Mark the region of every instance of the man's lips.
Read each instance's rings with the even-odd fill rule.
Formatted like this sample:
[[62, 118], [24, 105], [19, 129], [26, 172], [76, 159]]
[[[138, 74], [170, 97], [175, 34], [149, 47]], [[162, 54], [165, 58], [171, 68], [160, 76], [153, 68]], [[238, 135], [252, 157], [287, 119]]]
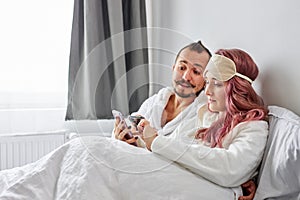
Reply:
[[192, 86], [191, 85], [183, 84], [177, 84], [179, 85], [186, 88], [192, 88]]
[[183, 80], [178, 80], [180, 81], [176, 81], [176, 84], [186, 88], [194, 88], [197, 87], [188, 82]]

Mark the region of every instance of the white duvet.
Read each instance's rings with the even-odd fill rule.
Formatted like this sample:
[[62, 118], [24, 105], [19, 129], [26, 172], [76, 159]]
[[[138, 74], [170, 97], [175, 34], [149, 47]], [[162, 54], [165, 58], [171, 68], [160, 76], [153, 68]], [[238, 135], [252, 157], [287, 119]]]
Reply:
[[176, 164], [144, 149], [134, 147], [120, 141], [98, 136], [84, 137], [74, 139], [34, 163], [21, 167], [0, 171], [0, 200], [39, 199], [37, 200], [68, 199], [73, 200], [82, 199], [91, 200], [95, 199], [100, 200], [125, 200], [130, 199], [139, 200], [179, 199], [190, 200], [196, 199], [205, 200], [215, 199], [222, 200], [230, 200], [237, 199], [240, 194], [240, 189], [224, 188], [212, 183], [196, 175]]

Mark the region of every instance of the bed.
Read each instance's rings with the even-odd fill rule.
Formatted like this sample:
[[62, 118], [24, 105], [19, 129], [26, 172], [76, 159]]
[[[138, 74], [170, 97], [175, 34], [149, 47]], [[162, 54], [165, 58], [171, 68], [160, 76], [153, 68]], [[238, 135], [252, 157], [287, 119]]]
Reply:
[[[130, 146], [121, 141], [113, 140], [111, 138], [96, 136], [91, 136], [87, 137], [79, 137], [72, 140], [36, 162], [25, 166], [2, 171], [0, 174], [0, 199], [41, 199], [45, 200], [56, 199], [87, 199], [91, 200], [96, 199], [113, 199], [117, 200], [122, 199], [197, 199], [237, 199], [238, 189], [223, 188], [212, 183], [190, 172], [176, 164], [143, 149]], [[135, 161], [128, 165], [128, 160]], [[110, 151], [113, 147], [114, 151]]]
[[[241, 192], [240, 188], [224, 188], [200, 177], [172, 162], [143, 149], [137, 149], [122, 142], [101, 136], [90, 136], [88, 137], [77, 137], [35, 162], [24, 166], [6, 170], [0, 171], [0, 199], [41, 199], [45, 200], [56, 199], [87, 199], [91, 200], [96, 199], [152, 199], [203, 199], [207, 200], [214, 199], [237, 199]], [[269, 106], [270, 112], [270, 132], [264, 157], [259, 171], [257, 192], [255, 196], [255, 200], [266, 199], [299, 199], [300, 183], [299, 159], [300, 123], [300, 118], [289, 110], [275, 106]], [[133, 161], [128, 165], [128, 160]]]

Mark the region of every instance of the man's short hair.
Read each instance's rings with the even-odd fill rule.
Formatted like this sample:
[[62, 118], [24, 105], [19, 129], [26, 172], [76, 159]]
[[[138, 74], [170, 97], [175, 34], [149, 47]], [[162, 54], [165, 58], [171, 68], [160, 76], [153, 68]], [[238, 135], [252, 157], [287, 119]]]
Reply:
[[198, 42], [194, 42], [189, 44], [181, 49], [178, 53], [176, 57], [175, 62], [176, 62], [180, 54], [184, 49], [188, 49], [194, 51], [198, 52], [196, 53], [201, 53], [205, 51], [206, 52], [210, 55], [208, 56], [211, 57], [212, 55], [210, 51], [209, 51], [207, 47], [204, 46], [200, 40]]

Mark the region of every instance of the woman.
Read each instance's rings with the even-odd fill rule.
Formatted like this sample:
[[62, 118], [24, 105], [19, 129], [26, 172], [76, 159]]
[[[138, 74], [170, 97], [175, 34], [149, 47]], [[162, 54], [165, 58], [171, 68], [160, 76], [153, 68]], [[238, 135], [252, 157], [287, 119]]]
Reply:
[[[193, 140], [187, 140], [191, 137], [190, 129], [196, 124], [191, 121], [182, 126], [178, 127], [170, 137], [165, 137], [157, 134], [155, 129], [151, 128], [146, 120], [140, 122], [139, 128], [143, 133], [143, 138], [148, 149], [155, 153], [179, 163], [185, 167], [211, 181], [225, 187], [233, 187], [238, 186], [245, 182], [254, 176], [263, 154], [266, 142], [268, 131], [267, 115], [268, 111], [261, 98], [257, 95], [252, 86], [252, 81], [258, 76], [258, 68], [250, 56], [244, 51], [237, 49], [220, 49], [213, 55], [208, 64], [204, 73], [204, 77], [206, 82], [205, 93], [208, 98], [208, 104], [199, 110], [199, 120], [196, 125], [201, 128], [192, 134]], [[210, 127], [206, 125], [215, 120]]]

